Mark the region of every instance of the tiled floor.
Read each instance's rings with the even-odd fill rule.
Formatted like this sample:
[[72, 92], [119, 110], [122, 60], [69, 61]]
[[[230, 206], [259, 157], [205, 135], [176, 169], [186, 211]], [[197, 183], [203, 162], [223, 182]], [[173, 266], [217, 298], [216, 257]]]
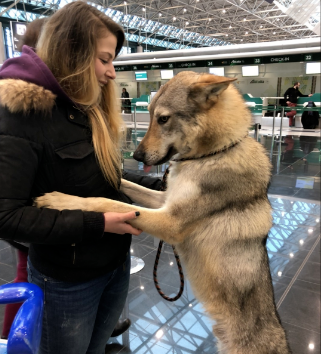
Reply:
[[[312, 133], [312, 138], [302, 130], [285, 129], [282, 139], [273, 143], [268, 128], [262, 131], [260, 141], [266, 148], [273, 160], [273, 176], [268, 194], [274, 211], [274, 224], [270, 232], [267, 244], [277, 307], [283, 324], [286, 330], [293, 354], [320, 354], [320, 140], [320, 130]], [[195, 298], [187, 280], [182, 298], [173, 303], [167, 302], [158, 294], [154, 285], [152, 273], [157, 249], [157, 244], [151, 236], [143, 234], [138, 237], [133, 237], [132, 255], [143, 259], [145, 266], [140, 272], [131, 275], [128, 303], [129, 316], [132, 322], [129, 332], [110, 341], [109, 353], [114, 354], [141, 353], [160, 354], [217, 353], [214, 337], [211, 330], [212, 324]], [[158, 280], [163, 291], [168, 295], [175, 295], [179, 288], [179, 278], [173, 253], [170, 245], [165, 245], [160, 259], [158, 271]], [[6, 242], [0, 241], [0, 285], [12, 281], [15, 273], [12, 263], [12, 253]], [[141, 173], [141, 166], [132, 160], [125, 160], [125, 168]], [[3, 317], [3, 307], [0, 307], [0, 316]]]

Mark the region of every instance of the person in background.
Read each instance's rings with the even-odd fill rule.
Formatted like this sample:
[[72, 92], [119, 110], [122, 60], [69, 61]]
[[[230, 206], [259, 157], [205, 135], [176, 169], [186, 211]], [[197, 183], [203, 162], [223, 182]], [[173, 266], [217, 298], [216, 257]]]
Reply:
[[[38, 209], [33, 206], [33, 199], [48, 192], [58, 191], [83, 197], [104, 197], [130, 203], [130, 199], [120, 192], [121, 162], [120, 148], [122, 119], [119, 115], [113, 80], [116, 76], [112, 62], [119, 53], [124, 41], [124, 30], [105, 14], [82, 1], [75, 1], [63, 7], [46, 20], [35, 50], [23, 45], [21, 57], [9, 59], [4, 63], [0, 71], [0, 184], [7, 187], [0, 189], [0, 233], [7, 240], [30, 243], [28, 262], [28, 280], [43, 289], [45, 297], [40, 354], [101, 354], [106, 352], [106, 343], [115, 328], [127, 296], [130, 270], [130, 253], [131, 233], [138, 236], [141, 232], [126, 222], [140, 216], [134, 212], [126, 213], [108, 212], [104, 213], [64, 210]], [[152, 187], [161, 182], [148, 179], [146, 183]]]
[[130, 104], [131, 106], [131, 101], [129, 99], [129, 94], [126, 89], [125, 87], [124, 89], [123, 87], [121, 96], [122, 100], [122, 111], [124, 111], [126, 113], [131, 113], [131, 109]]
[[[300, 82], [295, 82], [293, 86], [293, 87], [288, 88], [284, 94], [284, 99], [288, 107], [296, 107], [297, 103], [298, 97], [309, 97], [313, 95], [311, 94], [307, 95], [303, 95], [299, 90], [300, 86]], [[295, 126], [294, 115], [295, 117], [296, 111], [292, 110], [288, 112], [287, 111], [286, 115], [289, 119], [289, 125], [290, 127]]]

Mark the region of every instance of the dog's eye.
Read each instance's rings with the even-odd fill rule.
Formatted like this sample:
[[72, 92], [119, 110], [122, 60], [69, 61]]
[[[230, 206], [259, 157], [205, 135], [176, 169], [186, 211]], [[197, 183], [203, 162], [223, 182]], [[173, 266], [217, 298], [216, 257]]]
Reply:
[[170, 116], [160, 116], [158, 119], [158, 123], [160, 124], [164, 124], [169, 120]]

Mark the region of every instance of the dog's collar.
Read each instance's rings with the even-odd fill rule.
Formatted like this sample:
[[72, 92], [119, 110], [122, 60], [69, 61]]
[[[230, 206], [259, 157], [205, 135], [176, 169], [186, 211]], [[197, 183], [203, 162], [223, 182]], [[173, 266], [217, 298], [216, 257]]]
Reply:
[[238, 140], [240, 141], [235, 142], [230, 145], [226, 147], [226, 146], [221, 149], [199, 157], [192, 157], [188, 158], [174, 159], [170, 161], [178, 162], [190, 160], [194, 160], [201, 159], [207, 157], [213, 156], [223, 152], [225, 152], [229, 150], [234, 147], [242, 141], [243, 140]]

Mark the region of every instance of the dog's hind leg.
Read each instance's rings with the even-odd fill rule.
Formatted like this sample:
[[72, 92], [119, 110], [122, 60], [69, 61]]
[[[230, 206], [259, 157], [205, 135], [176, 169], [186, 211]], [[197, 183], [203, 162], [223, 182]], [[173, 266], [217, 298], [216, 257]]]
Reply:
[[121, 183], [120, 190], [130, 198], [133, 202], [138, 204], [144, 207], [156, 209], [161, 207], [164, 204], [166, 192], [162, 192], [149, 189], [141, 186], [135, 183], [128, 181], [124, 179], [121, 179]]

